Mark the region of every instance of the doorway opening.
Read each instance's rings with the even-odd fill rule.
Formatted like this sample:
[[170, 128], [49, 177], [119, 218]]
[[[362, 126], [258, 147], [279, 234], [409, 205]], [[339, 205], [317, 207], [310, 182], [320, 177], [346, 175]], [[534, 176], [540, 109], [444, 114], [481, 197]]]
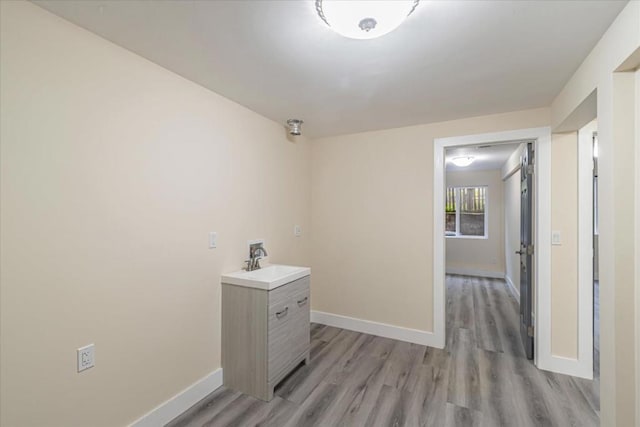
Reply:
[[[598, 160], [599, 156], [597, 119], [594, 119], [578, 129], [578, 163], [579, 175], [578, 179], [580, 212], [578, 217], [579, 229], [579, 302], [585, 309], [580, 311], [580, 316], [584, 318], [579, 327], [579, 351], [585, 355], [585, 373], [584, 377], [593, 381], [577, 382], [593, 409], [599, 411], [600, 407], [600, 297], [599, 262], [599, 223]], [[589, 330], [581, 326], [588, 321], [592, 324]]]
[[[508, 143], [530, 143], [536, 154], [537, 162], [530, 168], [534, 172], [533, 181], [534, 190], [531, 194], [533, 207], [531, 232], [533, 247], [538, 248], [532, 255], [533, 265], [529, 266], [533, 284], [537, 283], [541, 286], [531, 286], [531, 305], [533, 309], [530, 320], [533, 345], [532, 356], [536, 365], [551, 357], [550, 348], [550, 249], [551, 243], [550, 206], [550, 146], [551, 138], [550, 129], [545, 127], [502, 132], [435, 139], [434, 144], [434, 238], [433, 290], [434, 304], [434, 340], [442, 348], [454, 338], [448, 335], [446, 324], [450, 316], [445, 292], [447, 249], [448, 241], [455, 241], [455, 237], [446, 237], [447, 218], [446, 205], [447, 180], [446, 175], [446, 158], [447, 150], [461, 149], [472, 146], [489, 146]], [[519, 327], [520, 317], [518, 312], [516, 327], [507, 333], [505, 341], [508, 347], [524, 349], [521, 341]], [[471, 191], [474, 197], [483, 193], [477, 188], [473, 190], [456, 190], [463, 196]], [[491, 206], [487, 205], [485, 216], [490, 224], [492, 213]], [[455, 266], [449, 263], [449, 273], [461, 273]], [[491, 190], [487, 188], [485, 203], [493, 198]], [[505, 214], [498, 209], [497, 218], [499, 219]], [[457, 232], [464, 235], [465, 231], [461, 225]], [[449, 233], [454, 220], [449, 219]], [[463, 221], [461, 210], [458, 221]], [[513, 309], [519, 308], [514, 300]], [[519, 165], [521, 159], [517, 158], [515, 162]], [[504, 273], [496, 277], [504, 279]], [[488, 235], [493, 235], [489, 226]], [[453, 196], [457, 197], [454, 189]], [[506, 257], [502, 262], [506, 264]]]
[[532, 212], [534, 141], [501, 141], [501, 142], [453, 147], [445, 149], [445, 251], [447, 315], [447, 344], [454, 346], [459, 345], [461, 333], [473, 341], [477, 349], [507, 354], [514, 357], [533, 359], [533, 304], [532, 279], [533, 243]]

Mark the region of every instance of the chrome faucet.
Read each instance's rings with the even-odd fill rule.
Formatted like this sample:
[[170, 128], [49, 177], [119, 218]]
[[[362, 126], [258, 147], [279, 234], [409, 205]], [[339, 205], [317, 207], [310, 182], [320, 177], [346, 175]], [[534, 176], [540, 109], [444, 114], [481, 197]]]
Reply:
[[246, 271], [253, 271], [261, 268], [259, 262], [262, 257], [268, 255], [266, 250], [264, 248], [262, 243], [253, 243], [255, 244], [250, 244], [249, 259], [244, 262], [247, 263]]

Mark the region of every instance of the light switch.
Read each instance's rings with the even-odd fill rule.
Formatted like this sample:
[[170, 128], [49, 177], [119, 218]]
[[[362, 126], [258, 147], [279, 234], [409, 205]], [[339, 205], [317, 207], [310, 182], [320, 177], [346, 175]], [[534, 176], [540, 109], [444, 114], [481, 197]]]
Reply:
[[561, 232], [559, 231], [552, 231], [552, 245], [560, 245], [562, 244], [561, 237]]
[[210, 232], [209, 235], [209, 248], [212, 249], [217, 247], [217, 232]]
[[296, 225], [294, 227], [294, 235], [298, 237], [301, 236], [302, 232], [301, 227], [302, 226]]

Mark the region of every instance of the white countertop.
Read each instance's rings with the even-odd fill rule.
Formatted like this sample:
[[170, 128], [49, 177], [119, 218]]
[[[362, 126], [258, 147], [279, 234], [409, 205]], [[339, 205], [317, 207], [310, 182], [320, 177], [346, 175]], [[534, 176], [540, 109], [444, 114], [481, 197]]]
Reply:
[[266, 290], [271, 290], [311, 274], [310, 267], [279, 265], [274, 264], [265, 266], [260, 269], [252, 271], [241, 270], [231, 273], [221, 275], [221, 282], [227, 284], [242, 286]]

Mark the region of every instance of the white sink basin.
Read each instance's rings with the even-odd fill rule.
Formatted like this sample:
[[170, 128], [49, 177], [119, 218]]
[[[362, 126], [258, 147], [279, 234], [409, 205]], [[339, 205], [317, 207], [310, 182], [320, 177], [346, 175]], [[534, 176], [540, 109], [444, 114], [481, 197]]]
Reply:
[[310, 275], [310, 268], [306, 267], [279, 265], [269, 265], [257, 270], [251, 271], [242, 270], [235, 272], [222, 275], [221, 280], [222, 283], [255, 288], [266, 290], [271, 290], [288, 283], [306, 276]]

